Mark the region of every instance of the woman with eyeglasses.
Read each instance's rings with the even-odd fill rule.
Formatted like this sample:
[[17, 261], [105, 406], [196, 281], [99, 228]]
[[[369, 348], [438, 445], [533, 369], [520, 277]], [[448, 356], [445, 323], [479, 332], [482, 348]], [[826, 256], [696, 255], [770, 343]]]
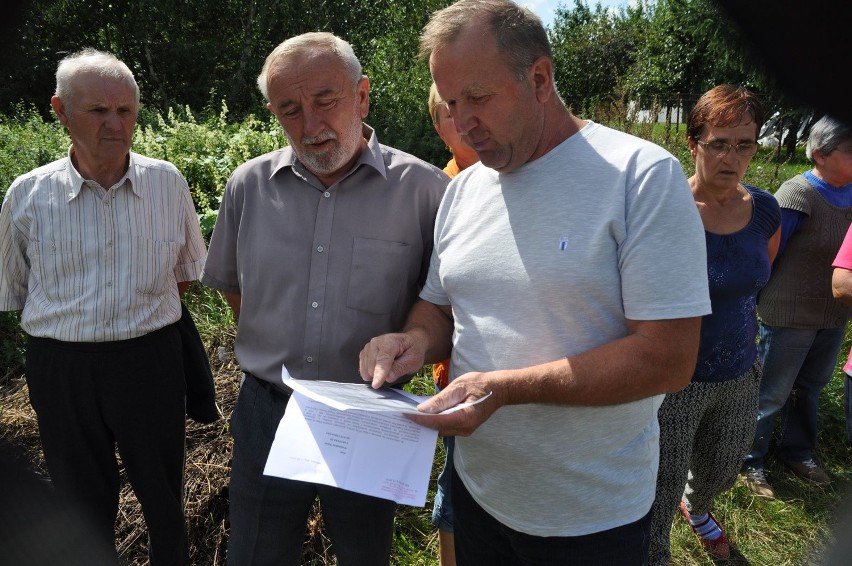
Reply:
[[784, 414], [783, 425], [776, 441], [774, 456], [791, 473], [816, 486], [825, 486], [832, 480], [814, 460], [817, 437], [817, 416], [820, 393], [833, 375], [847, 320], [852, 312], [848, 306], [834, 299], [832, 293], [832, 265], [852, 220], [852, 128], [827, 115], [815, 123], [810, 132], [805, 152], [813, 168], [785, 182], [775, 195], [782, 208], [782, 237], [778, 258], [771, 277], [761, 294], [758, 314], [760, 319], [758, 351], [764, 365], [757, 425], [752, 447], [744, 462], [743, 473], [749, 489], [757, 495], [774, 498], [774, 491], [765, 476], [765, 462], [777, 414]]
[[670, 563], [669, 539], [672, 523], [678, 508], [708, 554], [723, 560], [730, 556], [730, 543], [719, 522], [710, 512], [714, 497], [733, 485], [755, 430], [761, 369], [754, 342], [757, 334], [756, 296], [769, 279], [780, 238], [780, 209], [773, 195], [741, 182], [758, 145], [756, 140], [765, 115], [758, 98], [747, 89], [721, 84], [701, 96], [687, 118], [687, 138], [696, 173], [688, 180], [705, 228], [708, 273], [712, 313], [703, 317], [698, 359], [692, 382], [683, 391], [666, 395], [659, 411], [660, 459], [652, 521], [649, 560], [653, 566]]

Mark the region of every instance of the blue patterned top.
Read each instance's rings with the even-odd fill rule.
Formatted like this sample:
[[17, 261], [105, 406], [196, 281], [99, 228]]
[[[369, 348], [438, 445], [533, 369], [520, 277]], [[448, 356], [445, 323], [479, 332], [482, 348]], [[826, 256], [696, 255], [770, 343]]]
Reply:
[[757, 354], [755, 340], [757, 332], [756, 296], [769, 279], [771, 271], [768, 255], [768, 242], [780, 225], [780, 207], [770, 193], [745, 184], [752, 197], [753, 209], [751, 222], [741, 230], [732, 234], [720, 235], [705, 231], [707, 251], [709, 289], [713, 313], [702, 318], [700, 347], [693, 381], [718, 382], [734, 379], [747, 371], [754, 362]]

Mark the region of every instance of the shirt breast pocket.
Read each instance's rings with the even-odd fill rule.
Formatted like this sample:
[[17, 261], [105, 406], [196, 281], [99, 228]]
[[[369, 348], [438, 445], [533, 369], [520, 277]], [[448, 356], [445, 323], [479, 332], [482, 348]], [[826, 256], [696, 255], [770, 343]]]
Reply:
[[137, 292], [143, 294], [160, 295], [164, 293], [174, 281], [174, 270], [177, 259], [177, 243], [143, 238], [137, 238], [135, 244], [135, 264], [132, 269], [135, 280]]
[[84, 260], [81, 242], [76, 240], [54, 240], [39, 242], [33, 247], [34, 252], [30, 257], [32, 274], [35, 278], [33, 288], [41, 287], [42, 291], [47, 299], [53, 302], [73, 300], [82, 296], [84, 287], [85, 273]]
[[416, 263], [419, 270], [420, 258], [413, 258], [414, 249], [408, 243], [365, 238], [355, 238], [354, 243], [347, 298], [347, 307], [374, 314], [386, 315], [394, 311], [400, 303], [409, 284], [409, 273], [412, 263]]

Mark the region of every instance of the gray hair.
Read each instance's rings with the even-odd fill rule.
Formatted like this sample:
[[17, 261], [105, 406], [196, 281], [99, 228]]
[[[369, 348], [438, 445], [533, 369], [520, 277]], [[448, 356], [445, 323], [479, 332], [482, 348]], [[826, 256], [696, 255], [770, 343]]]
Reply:
[[310, 32], [287, 39], [276, 47], [266, 58], [260, 74], [257, 79], [257, 86], [264, 97], [269, 103], [268, 86], [269, 73], [281, 59], [313, 49], [320, 49], [325, 50], [337, 56], [343, 65], [353, 84], [357, 84], [362, 78], [362, 67], [350, 44], [344, 40], [328, 32]]
[[462, 0], [433, 13], [423, 30], [420, 39], [419, 56], [427, 61], [433, 52], [450, 44], [470, 25], [484, 24], [496, 40], [501, 53], [505, 55], [509, 67], [519, 80], [523, 80], [533, 63], [542, 56], [552, 59], [552, 49], [546, 32], [540, 19], [528, 9], [520, 6], [509, 0]]
[[825, 156], [836, 150], [841, 143], [852, 139], [852, 129], [844, 123], [829, 115], [825, 115], [812, 126], [810, 132], [806, 147], [806, 156], [813, 163], [813, 152], [818, 151]]
[[92, 48], [87, 48], [62, 58], [56, 72], [56, 89], [55, 96], [61, 99], [66, 106], [72, 105], [73, 97], [73, 82], [75, 77], [81, 74], [92, 73], [100, 76], [124, 81], [134, 89], [136, 103], [139, 104], [140, 96], [139, 88], [131, 71], [128, 66], [111, 53], [96, 50]]

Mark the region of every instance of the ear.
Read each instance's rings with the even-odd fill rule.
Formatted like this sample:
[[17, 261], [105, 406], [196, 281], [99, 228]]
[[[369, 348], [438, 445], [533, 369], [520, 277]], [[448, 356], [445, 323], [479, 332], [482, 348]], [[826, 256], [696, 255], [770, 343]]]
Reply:
[[529, 76], [536, 93], [537, 100], [542, 103], [546, 102], [555, 94], [555, 87], [553, 81], [553, 63], [551, 59], [545, 56], [541, 56], [532, 65], [529, 72]]
[[362, 119], [366, 118], [369, 113], [369, 96], [370, 82], [368, 77], [365, 74], [358, 82], [357, 90], [358, 102]]
[[54, 112], [62, 125], [67, 128], [68, 126], [68, 119], [67, 112], [66, 108], [64, 104], [58, 96], [53, 96], [51, 99], [51, 105]]
[[695, 161], [697, 154], [697, 144], [693, 138], [692, 137], [688, 137], [687, 139], [690, 153], [692, 157], [693, 161]]

